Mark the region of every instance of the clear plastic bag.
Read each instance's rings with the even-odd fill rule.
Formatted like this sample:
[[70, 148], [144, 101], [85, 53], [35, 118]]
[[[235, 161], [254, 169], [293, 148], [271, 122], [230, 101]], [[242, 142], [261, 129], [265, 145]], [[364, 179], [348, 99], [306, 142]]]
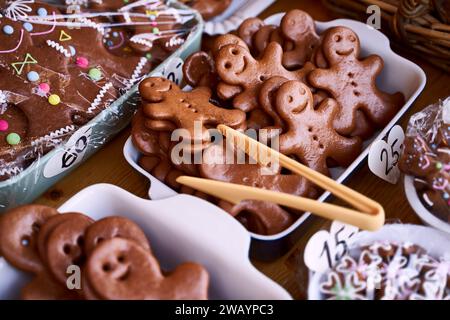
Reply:
[[417, 192], [421, 201], [425, 207], [443, 221], [450, 222], [450, 150], [449, 146], [450, 142], [450, 97], [447, 98], [427, 107], [421, 111], [413, 115], [410, 120], [406, 131], [405, 148], [399, 163], [400, 169], [407, 174], [415, 177], [414, 182]]

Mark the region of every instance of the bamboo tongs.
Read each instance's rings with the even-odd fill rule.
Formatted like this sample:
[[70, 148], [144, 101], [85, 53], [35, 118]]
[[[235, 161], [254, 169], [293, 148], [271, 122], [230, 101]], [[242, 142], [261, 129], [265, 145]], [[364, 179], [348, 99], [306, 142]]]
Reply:
[[218, 125], [218, 129], [232, 144], [241, 149], [263, 166], [268, 166], [271, 161], [277, 159], [280, 165], [294, 173], [302, 176], [351, 205], [359, 211], [294, 195], [225, 182], [187, 176], [181, 176], [177, 178], [177, 182], [224, 200], [236, 204], [243, 200], [256, 200], [267, 201], [292, 208], [313, 213], [321, 217], [353, 225], [361, 229], [373, 231], [381, 228], [384, 223], [385, 215], [383, 207], [377, 202], [346, 186], [338, 183], [332, 179], [320, 173], [309, 168], [265, 145], [239, 132], [224, 125]]

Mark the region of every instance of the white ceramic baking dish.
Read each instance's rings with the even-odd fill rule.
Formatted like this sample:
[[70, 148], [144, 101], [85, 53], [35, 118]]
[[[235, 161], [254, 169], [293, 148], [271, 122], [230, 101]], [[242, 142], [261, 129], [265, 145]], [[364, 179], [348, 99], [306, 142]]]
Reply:
[[[392, 93], [399, 91], [404, 94], [406, 101], [404, 105], [386, 127], [376, 133], [373, 138], [365, 142], [363, 151], [348, 168], [332, 168], [331, 173], [333, 178], [337, 181], [343, 183], [360, 165], [364, 165], [371, 143], [384, 138], [389, 131], [409, 108], [424, 88], [426, 81], [426, 76], [422, 69], [412, 62], [394, 53], [390, 47], [389, 40], [384, 34], [361, 22], [345, 19], [339, 19], [327, 22], [316, 22], [316, 27], [319, 33], [333, 26], [345, 26], [351, 28], [358, 34], [361, 44], [361, 56], [364, 57], [370, 54], [376, 54], [382, 57], [384, 61], [384, 68], [377, 80], [377, 84], [382, 90]], [[305, 213], [292, 225], [282, 232], [274, 235], [267, 236], [252, 233], [252, 256], [265, 260], [271, 260], [285, 253], [298, 238], [300, 234], [304, 231], [301, 227], [309, 217], [310, 213]], [[177, 194], [174, 190], [165, 185], [138, 166], [137, 161], [140, 153], [132, 146], [131, 137], [124, 146], [124, 155], [128, 162], [137, 170], [149, 178], [151, 184], [149, 193], [154, 200], [173, 196]], [[285, 13], [279, 13], [266, 19], [264, 23], [278, 25]], [[331, 195], [326, 192], [317, 200], [326, 201]]]
[[[128, 218], [137, 223], [145, 233], [155, 254], [164, 270], [172, 270], [181, 263], [191, 261], [202, 264], [210, 273], [210, 285], [209, 298], [214, 299], [265, 299], [270, 300], [291, 299], [289, 293], [279, 285], [258, 271], [249, 261], [250, 234], [236, 221], [229, 218], [228, 214], [208, 202], [186, 195], [180, 195], [160, 200], [147, 200], [137, 197], [118, 187], [108, 184], [97, 184], [84, 189], [75, 195], [59, 208], [59, 212], [81, 212], [97, 220], [107, 216], [116, 215]], [[14, 299], [19, 297], [20, 289], [31, 277], [16, 270], [0, 257], [0, 299]]]

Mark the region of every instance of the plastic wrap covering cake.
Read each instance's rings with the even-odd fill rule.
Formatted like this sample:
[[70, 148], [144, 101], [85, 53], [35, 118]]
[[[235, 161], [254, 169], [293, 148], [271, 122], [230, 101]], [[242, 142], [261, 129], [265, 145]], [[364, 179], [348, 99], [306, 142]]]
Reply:
[[190, 21], [195, 15], [190, 11], [175, 9], [160, 1], [72, 1], [68, 4], [58, 5], [29, 0], [0, 1], [0, 182], [18, 174], [40, 157], [65, 141], [79, 128], [101, 112], [138, 82], [152, 69], [184, 43], [190, 31]]

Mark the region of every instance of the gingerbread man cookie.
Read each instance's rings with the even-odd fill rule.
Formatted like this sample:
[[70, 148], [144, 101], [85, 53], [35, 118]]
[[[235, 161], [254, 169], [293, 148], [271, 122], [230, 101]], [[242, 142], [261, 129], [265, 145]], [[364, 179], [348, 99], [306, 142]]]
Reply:
[[315, 30], [315, 26], [314, 21], [310, 15], [303, 11], [295, 9], [297, 10], [292, 10], [285, 14], [280, 23], [280, 32], [282, 36], [293, 44], [293, 49], [284, 52], [283, 57], [283, 64], [287, 69], [302, 67], [305, 63], [305, 62], [310, 60], [313, 52], [320, 42], [320, 39]]
[[384, 127], [400, 108], [404, 101], [404, 97], [402, 93], [390, 94], [380, 91], [375, 82], [383, 67], [383, 61], [379, 56], [373, 55], [359, 61], [360, 47], [359, 38], [352, 30], [345, 27], [334, 27], [328, 31], [323, 40], [322, 49], [330, 67], [326, 69], [316, 69], [309, 74], [309, 81], [313, 86], [327, 91], [340, 104], [340, 109], [334, 122], [334, 126], [340, 134], [350, 134], [356, 126], [356, 111], [361, 110], [376, 127]]
[[[172, 122], [179, 128], [186, 129], [187, 139], [193, 141], [209, 141], [209, 134], [206, 126], [215, 126], [218, 124], [225, 124], [234, 128], [241, 128], [245, 123], [245, 114], [239, 110], [229, 110], [218, 107], [210, 103], [211, 92], [208, 88], [200, 87], [190, 92], [184, 92], [174, 83], [164, 78], [146, 78], [140, 85], [139, 90], [144, 101], [143, 106], [144, 114], [152, 119]], [[201, 132], [196, 134], [202, 136], [196, 137], [194, 130], [196, 125], [200, 126]]]
[[233, 106], [246, 112], [250, 111], [258, 107], [258, 93], [261, 86], [264, 81], [274, 76], [280, 76], [290, 80], [297, 80], [304, 81], [306, 75], [314, 69], [312, 64], [308, 63], [301, 69], [294, 71], [289, 71], [282, 66], [282, 56], [283, 52], [281, 47], [278, 43], [272, 42], [266, 47], [261, 58], [256, 61], [247, 49], [238, 45], [227, 45], [220, 49], [216, 59], [216, 70], [222, 81], [230, 85], [242, 87], [242, 92], [236, 95], [233, 100]]
[[329, 175], [329, 171], [327, 165], [327, 159], [331, 158], [338, 164], [344, 167], [351, 163], [361, 152], [362, 142], [357, 138], [347, 138], [338, 134], [333, 127], [333, 121], [339, 108], [333, 100], [328, 99], [321, 103], [315, 111], [313, 104], [313, 100], [311, 92], [307, 86], [297, 81], [288, 81], [280, 86], [274, 99], [275, 104], [274, 108], [287, 125], [287, 131], [280, 135], [280, 152], [286, 155], [292, 156], [296, 156], [300, 162], [315, 170], [324, 174]]
[[40, 205], [29, 205], [15, 208], [0, 216], [0, 254], [10, 263], [21, 270], [34, 273], [38, 273], [44, 270], [44, 265], [38, 253], [37, 244], [37, 239], [40, 228], [44, 224], [46, 220], [59, 213], [54, 209]]
[[88, 259], [86, 268], [87, 278], [92, 289], [100, 297], [106, 299], [129, 299], [133, 300], [166, 299], [206, 299], [209, 279], [208, 272], [201, 266], [194, 263], [185, 263], [177, 267], [173, 272], [166, 276], [162, 274], [158, 261], [149, 251], [132, 241], [119, 238], [114, 238], [101, 242], [93, 251]]

